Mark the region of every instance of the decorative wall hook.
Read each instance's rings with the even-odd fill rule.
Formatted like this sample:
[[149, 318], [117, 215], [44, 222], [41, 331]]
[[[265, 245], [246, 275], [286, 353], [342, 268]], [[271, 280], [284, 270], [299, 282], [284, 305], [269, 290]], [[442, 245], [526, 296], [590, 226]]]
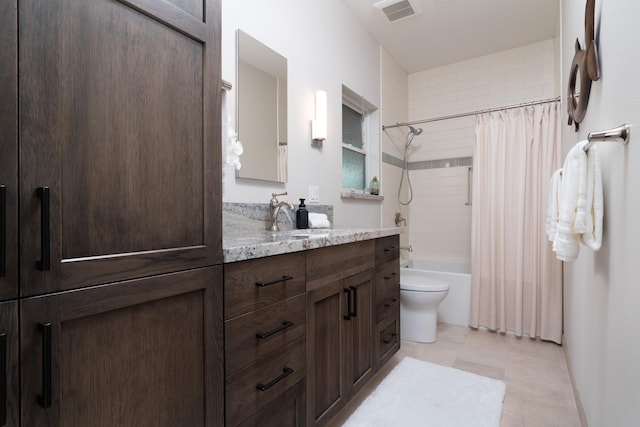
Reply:
[[585, 11], [585, 48], [583, 50], [578, 39], [576, 39], [575, 48], [575, 54], [570, 70], [567, 99], [569, 116], [568, 123], [570, 125], [574, 124], [576, 133], [579, 129], [579, 124], [584, 118], [588, 104], [591, 86], [592, 81], [597, 81], [600, 77], [599, 68], [600, 70], [597, 47], [594, 38], [594, 30], [595, 0], [587, 0]]

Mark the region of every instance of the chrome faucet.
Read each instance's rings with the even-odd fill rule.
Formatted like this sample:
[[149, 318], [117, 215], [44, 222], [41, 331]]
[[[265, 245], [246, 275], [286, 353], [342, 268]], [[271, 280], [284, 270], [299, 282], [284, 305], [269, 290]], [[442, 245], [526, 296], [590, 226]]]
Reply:
[[395, 215], [395, 223], [399, 228], [401, 221], [405, 227], [406, 225], [406, 219], [402, 217], [401, 213], [400, 212], [396, 212]]
[[292, 211], [294, 210], [294, 206], [291, 202], [285, 201], [278, 201], [277, 198], [279, 196], [287, 195], [287, 192], [277, 194], [272, 192], [272, 197], [269, 203], [270, 209], [270, 220], [271, 224], [269, 229], [272, 231], [279, 231], [278, 222], [278, 214], [282, 206], [286, 206]]

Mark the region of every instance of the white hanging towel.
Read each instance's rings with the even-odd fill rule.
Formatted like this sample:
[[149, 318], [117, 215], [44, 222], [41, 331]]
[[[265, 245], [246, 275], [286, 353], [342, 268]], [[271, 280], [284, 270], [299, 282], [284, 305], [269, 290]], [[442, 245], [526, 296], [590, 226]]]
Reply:
[[585, 231], [587, 187], [587, 155], [583, 148], [585, 142], [580, 142], [571, 148], [564, 162], [562, 180], [560, 190], [560, 196], [558, 200], [558, 219], [557, 230], [553, 244], [553, 249], [556, 253], [556, 258], [565, 261], [572, 261], [577, 258], [579, 251], [579, 235]]
[[558, 219], [559, 207], [558, 202], [561, 196], [562, 168], [560, 168], [553, 173], [549, 185], [547, 211], [547, 221], [545, 227], [545, 231], [548, 237], [549, 241], [553, 242], [556, 236]]
[[585, 229], [580, 237], [580, 241], [586, 246], [595, 251], [600, 250], [602, 239], [603, 209], [603, 194], [601, 170], [597, 144], [592, 144], [587, 152], [587, 179], [586, 208]]

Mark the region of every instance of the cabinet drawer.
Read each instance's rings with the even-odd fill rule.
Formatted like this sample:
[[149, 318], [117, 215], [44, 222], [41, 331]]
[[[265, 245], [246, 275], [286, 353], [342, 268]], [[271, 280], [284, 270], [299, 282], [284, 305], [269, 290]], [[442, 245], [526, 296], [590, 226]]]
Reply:
[[256, 259], [234, 263], [225, 264], [225, 290], [224, 294], [225, 314], [225, 319], [230, 319], [249, 312], [259, 309], [301, 293], [305, 291], [305, 252], [288, 254]]
[[379, 367], [385, 364], [392, 355], [400, 349], [400, 330], [399, 307], [394, 311], [396, 312], [389, 316], [387, 320], [378, 324], [377, 328], [376, 354]]
[[398, 309], [400, 305], [400, 292], [399, 287], [396, 292], [391, 292], [381, 295], [376, 295], [375, 315], [376, 315], [375, 319], [376, 323], [378, 323], [394, 315]]
[[375, 262], [375, 245], [374, 240], [367, 240], [358, 242], [327, 247], [308, 251], [307, 256], [307, 290], [311, 290], [323, 286], [323, 284], [343, 279], [352, 275], [374, 268]]
[[226, 374], [230, 375], [238, 370], [253, 364], [261, 357], [298, 338], [305, 335], [306, 313], [306, 299], [304, 293], [272, 305], [225, 322], [225, 336]]
[[400, 252], [399, 245], [399, 235], [392, 236], [376, 239], [375, 251], [376, 253], [376, 264], [379, 265], [392, 260], [399, 259]]
[[[227, 425], [236, 425], [248, 418], [254, 413], [276, 399], [297, 383], [305, 378], [306, 369], [305, 348], [305, 338], [300, 338], [266, 357], [256, 364], [231, 376], [227, 379], [226, 392], [226, 409]], [[251, 408], [250, 412], [246, 408]]]
[[301, 381], [264, 407], [249, 418], [241, 423], [241, 427], [299, 427], [305, 425], [306, 421], [306, 385], [305, 381]]

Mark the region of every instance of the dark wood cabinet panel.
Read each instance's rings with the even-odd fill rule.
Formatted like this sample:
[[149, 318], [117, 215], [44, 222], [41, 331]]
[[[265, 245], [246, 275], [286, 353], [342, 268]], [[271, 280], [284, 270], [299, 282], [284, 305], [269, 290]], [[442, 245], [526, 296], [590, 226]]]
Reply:
[[348, 400], [345, 377], [348, 368], [344, 362], [344, 349], [347, 343], [346, 331], [343, 326], [344, 318], [348, 313], [347, 300], [342, 282], [338, 280], [308, 292], [307, 299], [307, 385], [307, 425], [312, 426], [318, 423], [327, 422]]
[[376, 328], [375, 354], [377, 355], [376, 360], [376, 369], [378, 369], [384, 365], [400, 348], [400, 323], [399, 306], [397, 306], [392, 314], [388, 316], [385, 320], [379, 323]]
[[304, 292], [305, 288], [305, 252], [287, 254], [255, 259], [239, 262], [225, 264], [225, 319], [230, 319], [252, 311], [257, 310]]
[[[173, 4], [143, 0], [128, 2], [56, 0], [46, 1], [20, 0], [20, 32], [20, 202], [22, 295], [31, 295], [221, 263], [220, 138], [219, 0], [209, 0], [203, 10], [203, 2], [180, 2]], [[45, 256], [47, 244], [50, 248], [50, 271], [39, 271], [36, 262]], [[49, 188], [50, 205], [46, 212], [37, 188]], [[45, 216], [50, 225], [49, 239], [43, 239]]]
[[226, 376], [242, 368], [254, 364], [262, 357], [296, 339], [305, 335], [306, 329], [306, 305], [305, 294], [301, 293], [297, 296], [225, 322], [225, 363]]
[[307, 356], [308, 360], [307, 381], [307, 425], [326, 425], [360, 388], [364, 386], [374, 372], [374, 319], [373, 307], [375, 287], [374, 253], [375, 241], [366, 241], [312, 250], [307, 253]]
[[353, 294], [354, 313], [346, 324], [348, 346], [346, 350], [346, 358], [349, 391], [351, 395], [355, 394], [370, 378], [373, 373], [374, 363], [373, 357], [374, 333], [373, 313], [374, 271], [369, 270], [344, 280], [344, 287], [351, 290]]
[[3, 398], [0, 401], [0, 426], [12, 427], [16, 427], [20, 425], [19, 420], [20, 411], [19, 400], [19, 343], [18, 320], [18, 301], [10, 301], [8, 302], [0, 303], [0, 394]]
[[[306, 374], [305, 341], [303, 337], [283, 347], [279, 350], [262, 359], [257, 363], [228, 377], [226, 387], [226, 425], [235, 426], [244, 421], [257, 411], [279, 398], [290, 388], [304, 379]], [[269, 422], [273, 424], [277, 421], [272, 413], [268, 418]]]
[[306, 413], [305, 409], [306, 401], [306, 386], [305, 381], [301, 381], [296, 385], [292, 387], [262, 409], [246, 420], [239, 425], [243, 427], [301, 427], [306, 425]]
[[18, 297], [18, 176], [17, 169], [18, 165], [17, 110], [17, 0], [0, 1], [0, 301]]
[[[204, 426], [223, 425], [222, 296], [222, 267], [212, 267], [100, 286], [21, 300], [22, 394], [22, 425], [55, 426], [102, 426], [127, 425], [154, 426], [199, 425]], [[48, 392], [45, 379], [50, 380], [50, 407], [44, 408], [41, 401]], [[46, 369], [47, 351], [51, 351], [50, 370]], [[49, 324], [49, 341], [42, 325]]]

